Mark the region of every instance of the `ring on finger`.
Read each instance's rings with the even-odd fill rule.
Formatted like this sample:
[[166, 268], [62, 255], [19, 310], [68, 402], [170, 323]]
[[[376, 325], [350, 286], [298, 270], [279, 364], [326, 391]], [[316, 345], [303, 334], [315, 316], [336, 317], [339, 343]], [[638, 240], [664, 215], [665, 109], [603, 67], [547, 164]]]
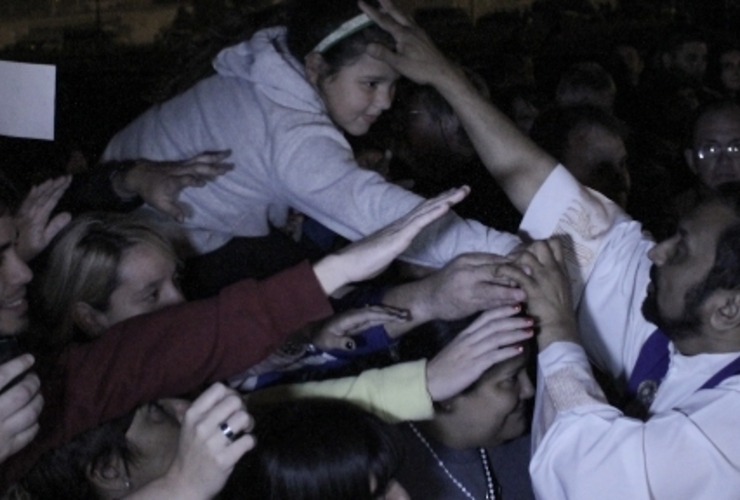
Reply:
[[230, 442], [234, 442], [235, 440], [235, 434], [233, 430], [231, 428], [226, 421], [225, 421], [220, 424], [219, 423], [219, 428], [224, 435]]

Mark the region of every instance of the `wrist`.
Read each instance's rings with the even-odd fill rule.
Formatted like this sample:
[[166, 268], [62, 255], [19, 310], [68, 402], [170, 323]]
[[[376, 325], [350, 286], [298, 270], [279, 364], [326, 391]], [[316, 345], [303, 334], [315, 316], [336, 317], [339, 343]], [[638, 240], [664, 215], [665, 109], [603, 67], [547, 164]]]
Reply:
[[335, 254], [330, 254], [314, 264], [313, 269], [315, 275], [325, 294], [329, 296], [339, 288], [348, 282], [347, 274], [343, 268], [344, 266], [342, 259]]
[[478, 92], [466, 76], [464, 70], [456, 64], [448, 61], [445, 66], [435, 73], [434, 81], [431, 84], [441, 95], [447, 99], [458, 96], [462, 93], [471, 92], [478, 94]]
[[574, 318], [563, 318], [548, 322], [540, 323], [537, 338], [539, 349], [543, 350], [554, 342], [571, 342], [580, 345], [580, 340], [578, 336], [577, 326]]
[[120, 163], [113, 171], [110, 177], [112, 189], [117, 196], [124, 200], [135, 198], [138, 194], [136, 186], [136, 168], [141, 163], [132, 161], [126, 161]]
[[177, 498], [180, 500], [202, 500], [209, 497], [203, 494], [199, 490], [197, 482], [191, 484], [187, 479], [187, 475], [183, 474], [180, 470], [175, 471], [171, 468], [161, 479], [160, 488], [161, 493], [166, 493], [169, 498]]

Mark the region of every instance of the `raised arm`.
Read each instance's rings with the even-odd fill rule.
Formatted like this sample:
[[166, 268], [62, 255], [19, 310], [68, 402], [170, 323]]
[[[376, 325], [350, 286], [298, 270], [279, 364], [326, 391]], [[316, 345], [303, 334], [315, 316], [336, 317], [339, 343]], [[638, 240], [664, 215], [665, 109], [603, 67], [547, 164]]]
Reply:
[[525, 212], [532, 198], [554, 167], [557, 162], [518, 130], [508, 118], [479, 94], [460, 68], [449, 60], [440, 52], [422, 29], [408, 16], [403, 13], [389, 0], [380, 0], [383, 11], [379, 11], [360, 1], [360, 6], [377, 24], [393, 35], [396, 41], [396, 52], [391, 51], [381, 45], [373, 44], [368, 49], [369, 54], [387, 63], [406, 77], [418, 83], [431, 85], [449, 102], [463, 125], [484, 164], [509, 197], [518, 210]]

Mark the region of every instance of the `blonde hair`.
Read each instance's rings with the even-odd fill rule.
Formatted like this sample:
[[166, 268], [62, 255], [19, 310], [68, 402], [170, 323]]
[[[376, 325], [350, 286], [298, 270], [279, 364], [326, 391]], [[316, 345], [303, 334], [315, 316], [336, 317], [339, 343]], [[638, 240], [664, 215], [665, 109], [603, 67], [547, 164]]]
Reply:
[[150, 244], [161, 251], [179, 265], [179, 260], [171, 242], [153, 221], [133, 214], [90, 213], [73, 220], [57, 237], [52, 244], [47, 265], [41, 277], [40, 296], [46, 322], [54, 330], [43, 339], [43, 347], [60, 348], [72, 341], [76, 335], [83, 334], [76, 326], [72, 313], [74, 304], [83, 302], [102, 312], [108, 310], [111, 294], [119, 285], [118, 268], [126, 250], [140, 243]]

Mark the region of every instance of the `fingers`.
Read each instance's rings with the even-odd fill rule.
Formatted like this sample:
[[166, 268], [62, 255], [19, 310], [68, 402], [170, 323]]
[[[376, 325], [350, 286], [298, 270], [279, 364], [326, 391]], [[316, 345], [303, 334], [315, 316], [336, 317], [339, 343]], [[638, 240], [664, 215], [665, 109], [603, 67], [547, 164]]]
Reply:
[[563, 247], [562, 241], [558, 238], [550, 238], [546, 241], [555, 261], [564, 266], [565, 262]]
[[0, 408], [2, 408], [3, 417], [0, 420], [4, 432], [13, 435], [22, 433], [36, 427], [38, 418], [43, 407], [43, 397], [39, 391], [40, 385], [38, 377], [34, 374], [30, 374], [26, 376], [17, 384], [0, 396]]
[[415, 208], [400, 220], [398, 222], [402, 230], [412, 231], [416, 234], [423, 228], [442, 216], [454, 205], [460, 202], [469, 194], [470, 189], [467, 185], [463, 187], [452, 189], [441, 194], [434, 198], [425, 201]]
[[312, 339], [313, 343], [323, 350], [331, 350], [335, 349], [352, 350], [356, 347], [354, 341], [348, 337], [357, 334], [375, 326], [392, 323], [409, 321], [410, 315], [408, 311], [384, 305], [375, 305], [352, 310], [339, 315], [328, 322]]
[[34, 439], [40, 428], [36, 418], [33, 423], [33, 424], [19, 432], [10, 435], [10, 438], [6, 445], [0, 448], [0, 463], [6, 458], [14, 454], [29, 444]]
[[[386, 10], [386, 5], [380, 3], [385, 13], [362, 1], [358, 1], [359, 8], [366, 14], [379, 26], [393, 35], [397, 40], [397, 36], [404, 25], [396, 18], [400, 14], [394, 6], [390, 7], [391, 11]], [[400, 19], [408, 24], [408, 20], [404, 20], [402, 15]], [[394, 10], [396, 15], [391, 14]]]
[[172, 166], [170, 173], [178, 178], [182, 182], [189, 186], [199, 185], [200, 186], [205, 185], [206, 182], [213, 180], [222, 175], [234, 169], [234, 163], [208, 163], [198, 162]]
[[58, 178], [48, 180], [32, 188], [24, 200], [18, 212], [19, 215], [28, 217], [36, 214], [48, 216], [54, 208], [72, 181], [72, 176], [63, 176]]
[[500, 347], [518, 342], [532, 336], [533, 319], [526, 317], [511, 317], [520, 311], [520, 307], [507, 306], [484, 312], [467, 328], [456, 337], [451, 344], [456, 343], [468, 346], [477, 350], [477, 346], [488, 347]]
[[489, 368], [495, 364], [523, 353], [523, 347], [515, 344], [528, 340], [534, 335], [531, 326], [532, 322], [530, 318], [496, 317], [502, 314], [512, 314], [513, 307], [506, 311], [492, 311], [484, 314], [466, 330], [460, 334], [427, 364], [427, 388], [433, 400], [440, 401], [453, 397], [473, 383]]
[[234, 164], [222, 161], [231, 155], [231, 150], [202, 153], [184, 162], [174, 165], [172, 174], [183, 177], [191, 177], [183, 187], [188, 186], [203, 186], [208, 181], [213, 180], [234, 168]]
[[521, 306], [517, 305], [513, 306], [505, 306], [493, 308], [484, 312], [463, 331], [461, 335], [469, 331], [473, 331], [493, 320], [510, 317], [521, 312]]
[[525, 294], [530, 295], [533, 289], [537, 284], [534, 278], [519, 267], [512, 265], [505, 265], [499, 267], [497, 271], [498, 275], [515, 282], [518, 286], [524, 290]]
[[231, 149], [226, 149], [228, 150], [203, 152], [183, 162], [184, 165], [196, 164], [197, 163], [208, 164], [212, 164], [219, 163], [230, 156], [232, 152]]
[[7, 386], [7, 384], [23, 373], [31, 368], [35, 362], [34, 357], [30, 354], [24, 354], [0, 365], [0, 392]]
[[[213, 385], [200, 396], [187, 411], [185, 418], [186, 424], [197, 425], [198, 434], [211, 436], [208, 440], [228, 446], [243, 440], [235, 450], [239, 455], [254, 445], [253, 437], [247, 434], [253, 427], [252, 418], [247, 414], [243, 402], [237, 393], [219, 383]], [[235, 435], [230, 439], [221, 427], [224, 422]], [[242, 437], [237, 437], [243, 433]]]
[[[38, 419], [43, 407], [43, 398], [39, 391], [40, 385], [38, 377], [31, 372], [0, 395], [0, 462], [10, 455], [16, 452], [28, 444], [35, 436], [39, 430]], [[30, 367], [26, 360], [22, 360], [26, 355], [4, 364], [0, 369], [4, 378], [12, 376], [22, 366]], [[4, 370], [7, 366], [12, 364], [9, 370]], [[4, 382], [5, 388], [9, 382]]]
[[329, 329], [335, 336], [351, 335], [375, 326], [389, 322], [402, 321], [406, 321], [410, 318], [408, 311], [388, 306], [376, 305], [366, 307], [352, 310], [339, 316]]
[[384, 12], [388, 13], [396, 22], [403, 26], [411, 26], [415, 24], [412, 19], [404, 14], [391, 0], [378, 0]]
[[44, 237], [45, 241], [49, 242], [65, 227], [70, 223], [72, 219], [72, 215], [66, 211], [55, 216], [47, 225], [44, 231]]

